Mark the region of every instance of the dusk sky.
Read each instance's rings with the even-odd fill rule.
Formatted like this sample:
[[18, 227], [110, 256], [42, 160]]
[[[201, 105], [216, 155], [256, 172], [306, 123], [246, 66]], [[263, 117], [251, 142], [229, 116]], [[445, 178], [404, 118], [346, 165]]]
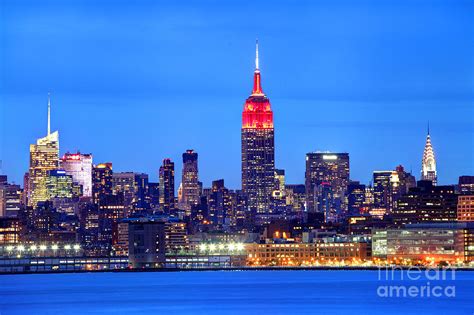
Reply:
[[113, 161], [114, 171], [132, 171], [149, 173], [151, 181], [157, 181], [157, 173], [163, 158], [169, 157], [176, 162], [176, 186], [181, 182], [181, 154], [190, 147], [199, 153], [200, 180], [208, 187], [212, 180], [224, 178], [229, 188], [240, 188], [240, 132], [242, 107], [251, 90], [254, 65], [255, 38], [259, 39], [263, 89], [270, 99], [274, 111], [276, 167], [286, 169], [287, 183], [304, 183], [305, 153], [318, 150], [350, 153], [351, 179], [369, 183], [373, 170], [391, 170], [401, 163], [419, 179], [428, 120], [438, 166], [438, 181], [442, 184], [455, 184], [459, 175], [474, 175], [474, 1], [444, 0], [302, 1], [45, 1], [0, 0], [0, 158], [3, 162], [2, 172], [19, 184], [29, 165], [29, 145], [46, 134], [47, 92], [52, 92], [52, 129], [59, 130], [61, 154], [78, 150], [93, 154], [95, 163]]

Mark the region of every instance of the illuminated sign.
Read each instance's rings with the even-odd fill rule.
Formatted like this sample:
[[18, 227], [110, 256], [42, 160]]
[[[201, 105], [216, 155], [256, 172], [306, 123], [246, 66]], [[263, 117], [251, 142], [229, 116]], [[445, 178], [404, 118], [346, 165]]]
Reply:
[[337, 156], [335, 155], [323, 155], [323, 160], [337, 160]]

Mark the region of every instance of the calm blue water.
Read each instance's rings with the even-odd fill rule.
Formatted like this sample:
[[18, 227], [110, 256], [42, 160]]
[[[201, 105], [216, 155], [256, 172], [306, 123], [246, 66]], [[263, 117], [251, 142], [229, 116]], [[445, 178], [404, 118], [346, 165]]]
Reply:
[[16, 275], [0, 276], [0, 314], [52, 314], [119, 313], [138, 314], [148, 313], [195, 314], [235, 314], [239, 313], [258, 314], [393, 314], [474, 314], [474, 272], [457, 272], [455, 281], [429, 281], [431, 285], [455, 286], [456, 297], [425, 297], [385, 298], [377, 296], [377, 287], [388, 285], [426, 285], [427, 279], [415, 281], [399, 281], [399, 273], [394, 281], [378, 280], [378, 271], [217, 271], [193, 272], [115, 273]]

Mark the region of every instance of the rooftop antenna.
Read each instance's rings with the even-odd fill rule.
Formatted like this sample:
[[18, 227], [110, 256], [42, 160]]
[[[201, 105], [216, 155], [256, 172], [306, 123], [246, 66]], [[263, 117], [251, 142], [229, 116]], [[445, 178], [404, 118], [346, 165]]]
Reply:
[[50, 117], [51, 115], [51, 107], [50, 96], [50, 92], [48, 92], [48, 109], [47, 126], [47, 135], [50, 135], [51, 131], [50, 127], [51, 121]]
[[255, 62], [257, 71], [259, 68], [259, 62], [258, 47], [258, 37], [256, 40], [256, 57]]

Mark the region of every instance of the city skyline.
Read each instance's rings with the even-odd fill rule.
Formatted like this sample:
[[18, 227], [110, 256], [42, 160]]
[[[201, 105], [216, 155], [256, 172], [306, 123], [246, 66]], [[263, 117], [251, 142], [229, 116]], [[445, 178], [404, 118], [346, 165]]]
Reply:
[[474, 261], [474, 1], [460, 0], [255, 0], [201, 1], [1, 0], [0, 5], [0, 277], [6, 280], [0, 291], [9, 300], [0, 304], [0, 313], [197, 313], [340, 313], [409, 314], [462, 312], [471, 309]]
[[[451, 5], [442, 2], [440, 7], [430, 7], [423, 20], [433, 27], [427, 36], [416, 33], [427, 47], [421, 48], [427, 61], [414, 69], [414, 61], [402, 53], [396, 59], [386, 51], [412, 42], [407, 26], [402, 28], [397, 18], [404, 8], [393, 4], [370, 9], [382, 12], [396, 8], [391, 25], [370, 17], [368, 24], [382, 26], [385, 31], [398, 29], [400, 37], [388, 44], [365, 25], [348, 31], [344, 28], [359, 21], [358, 10], [349, 4], [342, 5], [350, 19], [335, 29], [325, 28], [324, 19], [316, 27], [283, 39], [275, 38], [272, 30], [260, 28], [237, 33], [235, 40], [216, 40], [209, 46], [209, 40], [215, 29], [204, 32], [203, 42], [191, 42], [203, 52], [175, 58], [161, 50], [156, 55], [170, 60], [172, 67], [147, 67], [151, 72], [157, 68], [159, 77], [146, 75], [140, 81], [140, 88], [134, 80], [124, 82], [122, 75], [128, 73], [133, 78], [145, 68], [119, 70], [119, 78], [114, 80], [107, 71], [119, 65], [116, 59], [103, 67], [80, 69], [71, 61], [74, 54], [54, 44], [65, 35], [53, 27], [55, 14], [67, 12], [83, 19], [79, 3], [58, 7], [48, 12], [40, 3], [33, 7], [52, 19], [37, 20], [11, 3], [4, 23], [8, 25], [5, 44], [6, 68], [9, 78], [2, 87], [2, 129], [0, 157], [3, 161], [3, 172], [19, 184], [28, 167], [27, 146], [44, 134], [46, 92], [51, 89], [53, 100], [52, 127], [61, 133], [61, 156], [67, 151], [94, 154], [94, 163], [113, 162], [115, 171], [146, 172], [155, 183], [161, 161], [169, 156], [177, 164], [176, 177], [181, 178], [180, 156], [186, 149], [193, 149], [200, 154], [200, 177], [206, 187], [215, 179], [224, 178], [230, 188], [240, 188], [239, 133], [242, 104], [251, 89], [252, 54], [254, 39], [258, 34], [261, 44], [261, 59], [266, 91], [271, 96], [275, 117], [275, 168], [286, 170], [287, 183], [304, 183], [304, 158], [306, 153], [316, 151], [348, 152], [351, 157], [351, 179], [369, 183], [374, 170], [392, 170], [400, 163], [420, 180], [421, 162], [426, 134], [426, 123], [430, 121], [433, 146], [436, 156], [440, 184], [455, 184], [459, 175], [473, 174], [473, 156], [472, 89], [470, 71], [472, 45], [467, 44], [472, 35], [464, 25], [471, 16], [459, 2]], [[351, 42], [353, 64], [362, 64], [352, 70], [340, 55], [325, 66], [321, 64], [329, 51], [336, 51], [349, 33], [353, 36], [370, 36], [365, 45], [382, 45], [383, 64], [378, 67]], [[32, 71], [43, 75], [41, 84], [33, 74], [26, 79], [19, 62], [34, 63], [32, 58], [14, 54], [20, 46], [11, 38], [21, 35], [30, 40], [24, 43], [32, 48], [49, 47], [50, 56], [43, 56], [46, 62], [33, 65]], [[431, 36], [444, 35], [442, 27], [431, 25], [440, 16], [444, 27], [463, 31], [449, 41], [454, 47], [432, 51], [436, 42]], [[90, 24], [99, 31], [98, 36], [117, 28], [112, 22], [113, 16], [123, 14], [119, 7], [100, 24]], [[137, 65], [138, 50], [118, 52], [123, 62]], [[460, 57], [450, 65], [456, 68], [456, 78], [437, 63], [447, 64], [446, 56]], [[32, 20], [42, 25], [41, 42], [27, 27]], [[130, 25], [130, 32], [147, 47], [163, 37], [148, 41], [135, 33], [138, 29]], [[177, 17], [178, 25], [189, 27], [189, 11]], [[307, 5], [310, 13], [302, 19], [305, 24], [320, 12]], [[283, 30], [291, 30], [289, 22], [295, 18], [290, 12], [289, 17], [279, 25]], [[180, 44], [166, 37], [169, 48], [176, 51]], [[193, 21], [203, 21], [207, 14], [198, 11]], [[72, 39], [79, 39], [83, 31], [73, 28]], [[410, 8], [412, 14], [426, 8], [419, 4]], [[111, 80], [108, 84], [97, 82], [95, 75]], [[302, 36], [312, 35], [321, 41], [301, 40]], [[135, 7], [130, 22], [144, 9]], [[416, 20], [403, 21], [414, 27], [422, 27]], [[387, 84], [384, 88], [374, 80], [378, 75]], [[203, 61], [191, 69], [188, 62], [198, 59]], [[81, 80], [71, 80], [69, 70], [73, 70]], [[69, 65], [66, 71], [60, 71], [59, 61]], [[281, 49], [284, 41], [291, 43], [292, 49]], [[105, 55], [99, 51], [96, 55], [103, 63]], [[350, 88], [352, 80], [360, 81], [356, 88]], [[85, 69], [92, 83], [85, 84]], [[187, 65], [187, 71], [178, 63], [178, 59]], [[29, 91], [19, 83], [25, 79]], [[147, 60], [151, 61], [150, 52], [145, 49]], [[416, 75], [413, 80], [404, 80], [411, 75]], [[330, 39], [324, 36], [340, 34]], [[450, 80], [458, 83], [450, 85], [446, 82]], [[112, 39], [116, 46], [120, 39]], [[67, 80], [58, 80], [63, 74]], [[193, 32], [185, 28], [186, 35]], [[146, 14], [144, 20], [151, 23]]]

